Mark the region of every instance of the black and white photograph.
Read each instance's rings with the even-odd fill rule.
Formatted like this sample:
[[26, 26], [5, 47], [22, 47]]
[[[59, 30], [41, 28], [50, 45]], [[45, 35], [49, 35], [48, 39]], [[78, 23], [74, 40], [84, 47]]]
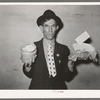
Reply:
[[41, 3], [41, 4], [37, 3], [37, 4], [33, 3], [29, 4], [25, 3], [21, 4], [0, 4], [0, 90], [52, 90], [57, 93], [63, 93], [59, 90], [100, 90], [100, 63], [99, 59], [100, 53], [100, 4], [91, 4], [85, 3], [87, 4], [68, 4], [64, 3], [60, 4], [52, 3], [45, 4]]

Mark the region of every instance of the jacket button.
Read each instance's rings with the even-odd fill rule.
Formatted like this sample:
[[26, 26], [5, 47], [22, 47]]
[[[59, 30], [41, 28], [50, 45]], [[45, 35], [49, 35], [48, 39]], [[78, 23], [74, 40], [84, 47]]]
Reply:
[[57, 54], [55, 55], [58, 57], [61, 55]]
[[61, 63], [61, 60], [59, 60], [59, 63]]

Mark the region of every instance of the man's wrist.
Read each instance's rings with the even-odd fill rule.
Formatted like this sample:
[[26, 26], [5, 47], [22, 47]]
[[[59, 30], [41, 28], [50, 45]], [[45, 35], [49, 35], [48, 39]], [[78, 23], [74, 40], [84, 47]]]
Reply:
[[27, 64], [29, 63], [25, 64], [25, 69], [28, 73], [31, 69], [31, 64]]
[[29, 72], [31, 69], [31, 67], [26, 67], [26, 71]]
[[74, 62], [73, 60], [69, 60], [68, 63], [68, 67], [71, 72], [73, 72]]

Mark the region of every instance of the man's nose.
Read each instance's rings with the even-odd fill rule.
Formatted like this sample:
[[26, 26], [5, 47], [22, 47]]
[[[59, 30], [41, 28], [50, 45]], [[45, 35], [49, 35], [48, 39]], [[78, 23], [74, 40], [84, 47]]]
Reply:
[[49, 30], [49, 32], [52, 32], [52, 27], [50, 25]]

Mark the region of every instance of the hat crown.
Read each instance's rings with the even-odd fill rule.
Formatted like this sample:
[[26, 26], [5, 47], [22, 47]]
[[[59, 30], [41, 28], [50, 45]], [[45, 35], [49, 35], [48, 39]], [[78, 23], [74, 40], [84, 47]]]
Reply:
[[51, 10], [46, 10], [43, 15], [44, 16], [56, 16], [54, 12]]
[[45, 21], [52, 19], [54, 19], [59, 27], [59, 31], [63, 26], [63, 24], [61, 20], [52, 10], [49, 9], [45, 11], [37, 20], [37, 24], [38, 26], [42, 25]]

